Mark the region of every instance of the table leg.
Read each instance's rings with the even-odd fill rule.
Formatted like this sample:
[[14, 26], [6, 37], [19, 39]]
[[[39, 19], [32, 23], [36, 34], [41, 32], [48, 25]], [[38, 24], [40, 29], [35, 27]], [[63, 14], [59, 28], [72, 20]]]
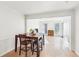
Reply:
[[41, 56], [40, 55], [39, 46], [39, 40], [38, 38], [37, 45], [37, 57]]
[[43, 46], [45, 44], [44, 37], [44, 33], [43, 36]]
[[17, 52], [17, 34], [15, 37], [15, 52]]

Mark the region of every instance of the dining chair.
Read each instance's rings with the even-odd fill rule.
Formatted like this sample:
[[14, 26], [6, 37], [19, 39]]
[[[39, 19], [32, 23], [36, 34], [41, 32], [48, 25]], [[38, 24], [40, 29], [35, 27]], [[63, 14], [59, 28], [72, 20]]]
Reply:
[[[36, 39], [33, 43], [32, 48], [33, 46], [32, 52], [33, 50], [32, 54], [34, 54], [34, 52], [37, 52], [37, 41]], [[40, 37], [39, 40], [39, 48], [41, 52], [43, 49], [43, 40], [42, 39], [44, 38]]]
[[[25, 35], [19, 34], [20, 45], [19, 54], [20, 56], [21, 54], [21, 49], [23, 52], [24, 50], [26, 54], [24, 55], [27, 56], [28, 49], [29, 51], [31, 49], [32, 51], [32, 45], [31, 40], [28, 39], [30, 38]], [[24, 47], [22, 47], [23, 44]], [[29, 45], [30, 45], [30, 46], [29, 47]]]

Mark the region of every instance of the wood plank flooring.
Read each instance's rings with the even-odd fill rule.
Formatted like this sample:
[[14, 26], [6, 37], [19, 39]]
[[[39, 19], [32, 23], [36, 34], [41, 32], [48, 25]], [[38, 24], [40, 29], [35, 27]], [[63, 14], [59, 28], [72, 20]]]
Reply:
[[[45, 45], [43, 47], [43, 51], [41, 51], [40, 56], [41, 57], [78, 57], [78, 55], [76, 55], [76, 53], [72, 51], [65, 51], [60, 48], [55, 46], [56, 42], [53, 40], [57, 40], [52, 37], [46, 37], [44, 38], [48, 40], [46, 41]], [[25, 57], [25, 53], [23, 51], [21, 56], [20, 54], [19, 56], [19, 53], [14, 51], [15, 50], [11, 51], [3, 56], [1, 57]], [[36, 53], [35, 52], [33, 56], [31, 52], [32, 51], [28, 51], [28, 57], [36, 57]], [[55, 43], [55, 44], [54, 45], [54, 43]], [[19, 51], [19, 50], [18, 49], [18, 51]]]

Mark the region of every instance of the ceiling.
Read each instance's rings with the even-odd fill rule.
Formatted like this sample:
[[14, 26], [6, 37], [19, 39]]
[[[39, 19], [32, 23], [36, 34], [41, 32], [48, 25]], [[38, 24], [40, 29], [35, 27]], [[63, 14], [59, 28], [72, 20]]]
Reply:
[[75, 8], [77, 5], [78, 7], [79, 2], [77, 1], [71, 1], [73, 2], [69, 1], [2, 1], [4, 2], [0, 2], [0, 4], [6, 5], [7, 6], [13, 9], [14, 9], [22, 14], [30, 15], [31, 14], [43, 13], [53, 11], [51, 12], [62, 10], [63, 10], [67, 9], [65, 10]]

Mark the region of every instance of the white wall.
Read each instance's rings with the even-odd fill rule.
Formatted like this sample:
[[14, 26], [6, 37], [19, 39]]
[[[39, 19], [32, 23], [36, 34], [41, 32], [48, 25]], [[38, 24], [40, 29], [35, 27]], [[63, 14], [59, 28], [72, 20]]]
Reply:
[[75, 27], [76, 31], [75, 29], [76, 37], [76, 51], [78, 51], [79, 53], [79, 8], [78, 6], [75, 13], [77, 14], [75, 14], [76, 18], [75, 21], [76, 21], [75, 25], [76, 23], [76, 29]]
[[26, 24], [27, 22], [27, 31], [28, 33], [30, 29], [34, 29], [39, 28], [39, 19], [27, 19]]
[[14, 49], [15, 45], [15, 34], [22, 33], [24, 33], [24, 16], [19, 13], [16, 11], [12, 9], [11, 9], [4, 5], [0, 5], [0, 56], [13, 49]]

